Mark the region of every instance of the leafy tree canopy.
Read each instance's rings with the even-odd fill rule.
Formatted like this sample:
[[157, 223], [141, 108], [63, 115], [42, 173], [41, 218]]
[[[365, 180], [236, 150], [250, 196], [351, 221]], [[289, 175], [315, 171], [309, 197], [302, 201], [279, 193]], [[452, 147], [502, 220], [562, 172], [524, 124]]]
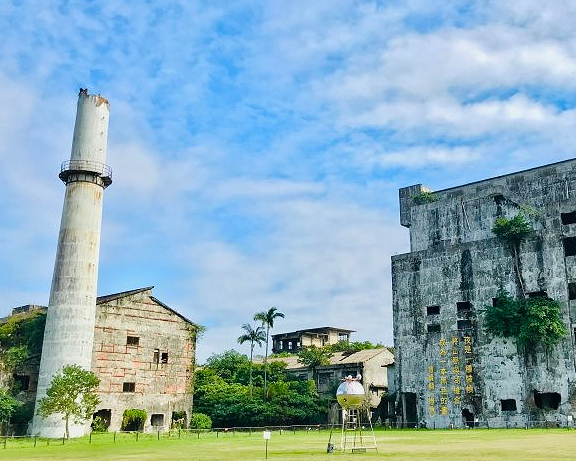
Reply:
[[356, 352], [362, 350], [381, 348], [386, 347], [382, 344], [378, 343], [375, 345], [369, 341], [358, 342], [340, 341], [336, 343], [323, 348], [331, 352]]
[[268, 385], [265, 393], [264, 388], [264, 364], [254, 364], [254, 392], [250, 399], [249, 374], [249, 359], [234, 351], [227, 351], [209, 358], [207, 364], [196, 372], [195, 381], [195, 397], [194, 410], [209, 416], [216, 427], [276, 425], [285, 424], [312, 424], [324, 421], [327, 409], [327, 401], [319, 397], [313, 381], [290, 381], [285, 374], [285, 364], [281, 362], [268, 363]]
[[566, 329], [562, 320], [560, 305], [557, 301], [546, 297], [539, 297], [520, 299], [514, 299], [505, 290], [500, 290], [493, 304], [485, 307], [485, 323], [487, 331], [496, 336], [516, 338], [519, 346], [529, 346], [539, 343], [545, 346], [552, 346], [558, 343], [566, 334]]
[[12, 416], [21, 404], [15, 398], [11, 396], [7, 389], [0, 389], [0, 423], [4, 423], [10, 420]]
[[517, 244], [521, 241], [533, 231], [533, 227], [522, 214], [519, 214], [510, 219], [503, 217], [497, 218], [493, 226], [492, 231], [497, 237], [506, 242], [512, 244]]
[[38, 413], [42, 418], [46, 418], [51, 415], [56, 414], [61, 414], [65, 424], [67, 439], [69, 436], [69, 419], [72, 417], [74, 422], [79, 424], [91, 417], [92, 414], [100, 401], [96, 391], [99, 384], [99, 380], [93, 372], [84, 369], [77, 365], [65, 365], [61, 372], [55, 375], [50, 386], [46, 392], [46, 396], [39, 400]]
[[334, 354], [326, 348], [322, 348], [314, 346], [310, 346], [308, 347], [304, 347], [299, 351], [298, 356], [298, 361], [312, 370], [314, 370], [319, 366], [328, 365], [330, 357]]

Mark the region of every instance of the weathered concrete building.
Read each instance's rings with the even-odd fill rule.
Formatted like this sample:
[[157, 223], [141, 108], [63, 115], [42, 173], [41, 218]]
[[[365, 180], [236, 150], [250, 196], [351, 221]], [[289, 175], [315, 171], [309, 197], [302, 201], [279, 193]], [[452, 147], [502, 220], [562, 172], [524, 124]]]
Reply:
[[[141, 429], [147, 431], [168, 430], [174, 420], [188, 420], [192, 407], [192, 384], [193, 380], [197, 326], [192, 322], [154, 297], [152, 293], [153, 286], [99, 297], [96, 302], [96, 314], [91, 369], [100, 379], [98, 394], [101, 401], [94, 416], [102, 416], [110, 431], [121, 431], [124, 410], [131, 409], [146, 410], [147, 420]], [[38, 357], [32, 357], [15, 372], [15, 378], [21, 383], [22, 399], [34, 401], [36, 395], [40, 362]], [[14, 309], [12, 316], [26, 314], [26, 307], [38, 309], [38, 306], [24, 306]]]
[[338, 343], [342, 341], [347, 342], [350, 340], [350, 335], [354, 330], [343, 329], [332, 327], [319, 327], [308, 329], [300, 330], [272, 335], [272, 353], [288, 352], [291, 353], [299, 351], [303, 347], [315, 346], [316, 347], [322, 347]]
[[[434, 192], [419, 184], [400, 189], [400, 222], [410, 230], [411, 252], [392, 257], [394, 336], [397, 367], [398, 406], [406, 423], [425, 421], [431, 427], [461, 426], [475, 422], [492, 426], [525, 424], [536, 419], [564, 423], [576, 416], [574, 332], [576, 311], [576, 160], [571, 160]], [[560, 302], [562, 320], [569, 334], [556, 345], [546, 349], [540, 346], [527, 350], [519, 350], [514, 339], [495, 337], [486, 332], [483, 308], [492, 304], [500, 286], [514, 296], [547, 296]], [[513, 255], [508, 246], [497, 239], [491, 230], [497, 217], [511, 218], [520, 213], [529, 218], [534, 230], [519, 246], [518, 267], [523, 283], [519, 286]]]
[[[327, 396], [334, 397], [336, 388], [341, 384], [344, 377], [350, 375], [355, 376], [359, 374], [363, 376], [361, 381], [372, 408], [375, 412], [375, 416], [379, 416], [383, 419], [388, 416], [388, 408], [387, 401], [382, 399], [387, 395], [389, 389], [390, 369], [394, 364], [394, 356], [388, 348], [367, 349], [358, 351], [336, 352], [331, 356], [327, 365], [319, 366], [316, 371], [317, 387], [318, 393]], [[269, 361], [286, 362], [286, 371], [293, 376], [303, 380], [314, 379], [312, 371], [297, 360], [299, 356], [294, 356], [269, 358]]]

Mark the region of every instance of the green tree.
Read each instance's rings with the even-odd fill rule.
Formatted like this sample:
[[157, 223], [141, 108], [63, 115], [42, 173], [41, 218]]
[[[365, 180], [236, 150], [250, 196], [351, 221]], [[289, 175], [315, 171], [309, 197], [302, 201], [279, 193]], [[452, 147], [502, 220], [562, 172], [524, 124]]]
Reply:
[[512, 253], [514, 264], [514, 269], [523, 298], [526, 296], [524, 279], [520, 270], [520, 244], [533, 230], [532, 226], [521, 213], [510, 219], [503, 217], [497, 218], [491, 230], [497, 237], [508, 245]]
[[69, 421], [72, 416], [74, 423], [79, 424], [90, 418], [96, 407], [100, 401], [96, 391], [100, 381], [93, 372], [85, 370], [78, 365], [65, 365], [60, 373], [56, 374], [53, 378], [50, 386], [46, 392], [46, 396], [39, 400], [38, 405], [38, 413], [43, 419], [53, 414], [62, 414], [62, 418], [65, 422], [65, 430], [66, 438], [69, 438]]
[[0, 428], [3, 428], [5, 424], [9, 421], [16, 410], [21, 404], [9, 393], [7, 389], [0, 389]]
[[357, 342], [353, 342], [341, 340], [334, 344], [326, 346], [323, 348], [331, 352], [356, 352], [362, 350], [382, 348], [386, 347], [380, 343], [374, 344], [369, 341]]
[[314, 346], [308, 346], [301, 349], [298, 354], [298, 362], [306, 366], [312, 373], [314, 381], [317, 387], [319, 386], [317, 372], [318, 367], [329, 364], [329, 361], [333, 354], [327, 349]]
[[261, 346], [266, 339], [263, 327], [259, 326], [254, 329], [250, 324], [243, 324], [242, 329], [246, 332], [237, 339], [237, 340], [240, 345], [246, 342], [250, 342], [250, 363], [249, 378], [250, 398], [253, 394], [252, 387], [253, 354], [254, 345], [257, 344]]
[[278, 311], [277, 307], [272, 307], [265, 311], [259, 312], [254, 315], [254, 321], [260, 321], [265, 328], [266, 326], [266, 344], [265, 348], [264, 371], [264, 393], [266, 396], [267, 388], [267, 364], [269, 345], [269, 331], [274, 327], [274, 321], [278, 318], [285, 318], [284, 314]]
[[250, 362], [247, 356], [231, 349], [218, 354], [214, 354], [207, 359], [206, 364], [207, 369], [224, 379], [227, 383], [239, 382], [243, 384], [248, 384], [249, 380], [248, 379], [250, 364]]

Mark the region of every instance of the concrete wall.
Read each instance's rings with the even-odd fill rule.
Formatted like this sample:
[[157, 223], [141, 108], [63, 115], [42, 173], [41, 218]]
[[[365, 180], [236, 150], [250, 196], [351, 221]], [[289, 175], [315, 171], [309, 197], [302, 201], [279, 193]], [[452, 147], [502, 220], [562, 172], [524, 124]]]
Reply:
[[[61, 178], [66, 182], [66, 187], [47, 317], [43, 343], [43, 350], [38, 381], [36, 412], [38, 408], [38, 401], [44, 397], [54, 375], [59, 373], [65, 365], [77, 365], [89, 370], [93, 341], [98, 272], [103, 190], [105, 186], [99, 175], [91, 169], [81, 172], [71, 169]], [[71, 156], [71, 160], [89, 165], [105, 163], [106, 154], [109, 105], [103, 98], [81, 91], [78, 101], [76, 119]], [[64, 432], [64, 423], [60, 417], [52, 416], [45, 419], [35, 416], [32, 432], [45, 437], [61, 437]], [[70, 421], [71, 437], [83, 436], [87, 431], [87, 426]]]
[[[568, 283], [576, 281], [574, 256], [565, 257], [563, 238], [576, 235], [576, 224], [562, 225], [561, 214], [576, 211], [576, 161], [569, 161], [436, 192], [435, 203], [414, 204], [413, 196], [423, 190], [420, 185], [400, 190], [401, 223], [410, 229], [411, 253], [392, 257], [394, 333], [397, 363], [397, 385], [404, 398], [400, 404], [409, 415], [410, 398], [415, 397], [415, 417], [437, 427], [446, 427], [451, 423], [461, 427], [464, 423], [463, 413], [494, 425], [523, 424], [530, 418], [564, 422], [569, 415], [576, 416], [572, 402], [574, 398], [575, 366], [573, 328], [574, 302], [568, 299]], [[561, 303], [563, 319], [569, 335], [555, 347], [547, 350], [540, 348], [519, 353], [512, 338], [493, 338], [484, 331], [483, 307], [490, 304], [501, 286], [513, 295], [520, 295], [521, 290], [514, 272], [510, 249], [495, 238], [491, 230], [497, 216], [513, 217], [520, 212], [529, 215], [535, 230], [522, 244], [520, 250], [521, 272], [526, 283], [525, 292], [543, 291]], [[535, 404], [534, 391], [560, 393], [561, 402], [558, 410], [540, 409]], [[515, 399], [516, 411], [503, 411], [501, 400]], [[470, 304], [470, 310], [458, 309], [458, 303]], [[440, 306], [428, 310], [427, 306]]]

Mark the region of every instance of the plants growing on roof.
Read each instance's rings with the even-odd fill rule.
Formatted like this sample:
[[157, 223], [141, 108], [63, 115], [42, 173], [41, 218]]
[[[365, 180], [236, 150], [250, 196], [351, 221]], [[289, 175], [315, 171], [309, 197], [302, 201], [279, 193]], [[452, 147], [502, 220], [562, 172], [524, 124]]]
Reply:
[[438, 200], [438, 197], [433, 192], [429, 191], [423, 191], [421, 192], [413, 195], [412, 198], [414, 203], [418, 205], [420, 205], [434, 202]]

